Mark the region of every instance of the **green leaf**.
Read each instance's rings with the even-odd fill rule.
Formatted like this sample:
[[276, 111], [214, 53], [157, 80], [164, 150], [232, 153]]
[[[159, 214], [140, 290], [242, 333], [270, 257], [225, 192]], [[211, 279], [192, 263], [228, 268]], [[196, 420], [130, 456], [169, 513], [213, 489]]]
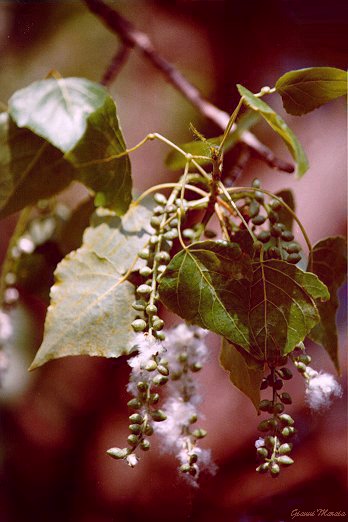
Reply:
[[275, 86], [277, 92], [281, 95], [284, 107], [289, 114], [296, 115], [301, 115], [309, 112], [336, 98], [347, 94], [347, 72], [340, 69], [329, 67], [312, 67], [288, 72], [279, 78]]
[[[284, 224], [288, 230], [292, 231], [293, 225], [293, 217], [287, 210], [287, 209], [282, 206], [278, 212], [279, 218], [279, 222]], [[295, 202], [293, 192], [289, 189], [285, 189], [276, 193], [277, 196], [283, 199], [283, 200], [295, 213]]]
[[[252, 126], [256, 124], [259, 118], [258, 114], [252, 111], [249, 111], [239, 119], [237, 129], [229, 134], [224, 146], [224, 151], [226, 152], [235, 146], [240, 139], [243, 132], [249, 130]], [[210, 157], [210, 146], [217, 146], [222, 142], [223, 135], [216, 137], [207, 139], [207, 141], [193, 141], [180, 145], [180, 147], [184, 152], [192, 154], [194, 156], [206, 156]], [[165, 163], [168, 168], [172, 170], [179, 170], [184, 168], [186, 163], [185, 157], [176, 150], [172, 150], [166, 157]], [[198, 159], [197, 161], [201, 166], [209, 164], [210, 160]]]
[[77, 78], [56, 79], [50, 78], [32, 84], [25, 88], [16, 92], [9, 101], [9, 112], [18, 127], [28, 129], [45, 140], [59, 150], [74, 169], [74, 179], [79, 180], [99, 195], [98, 200], [103, 202], [103, 205], [110, 208], [120, 215], [125, 213], [131, 201], [131, 175], [129, 159], [127, 155], [120, 158], [115, 157], [126, 150], [116, 113], [115, 103], [104, 88], [100, 85], [85, 79]]
[[346, 243], [345, 238], [337, 236], [327, 238], [320, 241], [314, 246], [312, 255], [309, 261], [309, 267], [313, 262], [313, 271], [327, 286], [330, 292], [330, 300], [318, 304], [318, 308], [320, 316], [320, 321], [309, 334], [309, 338], [315, 342], [323, 346], [328, 353], [339, 372], [338, 349], [338, 343], [336, 325], [336, 314], [338, 306], [338, 301], [337, 292], [339, 288], [345, 280], [346, 276], [347, 266]]
[[[82, 247], [68, 255], [58, 266], [55, 273], [56, 282], [51, 291], [51, 303], [48, 309], [43, 342], [30, 368], [34, 369], [53, 359], [71, 355], [84, 355], [108, 357], [116, 357], [129, 353], [133, 345], [134, 335], [130, 323], [136, 318], [137, 312], [130, 307], [134, 299], [134, 286], [122, 278], [135, 260], [138, 252], [147, 242], [150, 236], [149, 231], [144, 223], [148, 223], [152, 214], [151, 209], [141, 205], [132, 205], [124, 217], [120, 218], [105, 209], [98, 209], [99, 218], [94, 227], [87, 229]], [[105, 219], [100, 215], [105, 214]]]
[[0, 218], [4, 217], [23, 208], [28, 205], [36, 203], [40, 199], [48, 198], [66, 188], [73, 179], [73, 170], [70, 164], [65, 161], [61, 152], [44, 140], [26, 129], [21, 129], [16, 126], [7, 113], [1, 113], [0, 119]]
[[297, 169], [296, 173], [297, 177], [301, 177], [308, 169], [308, 161], [305, 153], [299, 141], [293, 132], [284, 121], [270, 106], [247, 89], [241, 85], [237, 85], [238, 90], [243, 99], [244, 103], [250, 108], [260, 114], [278, 135], [282, 138], [296, 163]]
[[243, 350], [236, 347], [225, 339], [223, 338], [220, 356], [220, 363], [225, 370], [229, 372], [231, 382], [251, 400], [257, 411], [259, 411], [260, 395], [260, 387], [264, 372], [263, 364], [253, 358]]
[[161, 301], [173, 311], [189, 322], [203, 327], [221, 335], [233, 343], [240, 346], [258, 360], [266, 360], [271, 362], [292, 351], [298, 342], [302, 341], [320, 319], [315, 302], [318, 299], [327, 300], [329, 296], [326, 286], [312, 273], [304, 272], [295, 266], [281, 260], [257, 261], [251, 262], [250, 257], [244, 254], [238, 256], [235, 244], [223, 245], [210, 241], [195, 244], [180, 252], [172, 259], [163, 275], [159, 289]]

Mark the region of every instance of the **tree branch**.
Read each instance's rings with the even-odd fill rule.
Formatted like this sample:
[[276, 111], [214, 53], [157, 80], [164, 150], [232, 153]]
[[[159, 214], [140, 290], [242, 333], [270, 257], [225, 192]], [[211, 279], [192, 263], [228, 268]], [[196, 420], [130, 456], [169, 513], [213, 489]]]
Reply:
[[121, 69], [127, 60], [130, 53], [131, 48], [129, 46], [122, 42], [120, 47], [115, 54], [112, 59], [108, 67], [104, 73], [102, 79], [100, 83], [105, 86], [109, 85], [111, 83], [115, 80]]
[[[152, 63], [179, 92], [198, 109], [201, 114], [209, 119], [224, 131], [229, 121], [229, 114], [214, 105], [205, 99], [197, 88], [193, 85], [170, 63], [167, 60], [157, 53], [150, 39], [147, 34], [138, 30], [125, 18], [101, 0], [83, 0], [91, 12], [100, 17], [108, 28], [119, 36], [125, 45], [136, 48]], [[271, 150], [257, 139], [251, 132], [246, 131], [240, 136], [240, 141], [244, 142], [255, 154], [263, 160], [271, 167], [289, 173], [295, 172], [292, 164], [277, 158]], [[236, 125], [233, 124], [232, 131], [236, 129]]]

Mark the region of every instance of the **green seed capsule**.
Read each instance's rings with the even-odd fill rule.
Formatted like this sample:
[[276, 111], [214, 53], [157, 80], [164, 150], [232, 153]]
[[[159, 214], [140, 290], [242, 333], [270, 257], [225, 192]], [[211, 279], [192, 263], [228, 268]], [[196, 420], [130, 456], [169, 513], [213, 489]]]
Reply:
[[309, 365], [311, 361], [311, 357], [309, 355], [305, 354], [301, 354], [298, 358], [299, 361], [308, 366]]
[[155, 260], [160, 262], [163, 263], [168, 263], [170, 260], [170, 255], [168, 252], [164, 251], [159, 251], [155, 256]]
[[217, 234], [212, 230], [208, 229], [205, 229], [204, 233], [205, 237], [211, 239], [215, 238]]
[[194, 453], [189, 456], [189, 464], [191, 465], [196, 463], [198, 459], [198, 458], [197, 454]]
[[274, 405], [273, 412], [276, 414], [282, 413], [284, 410], [285, 409], [284, 404], [280, 403], [277, 403]]
[[150, 225], [156, 230], [160, 228], [161, 224], [161, 219], [155, 216], [153, 216], [150, 221]]
[[274, 462], [272, 462], [270, 466], [270, 470], [271, 476], [275, 478], [276, 477], [278, 476], [280, 472], [280, 468], [278, 464]]
[[145, 367], [145, 371], [146, 370], [149, 372], [155, 371], [157, 368], [157, 363], [153, 360], [149, 360], [151, 361], [148, 361]]
[[272, 210], [270, 210], [270, 212], [268, 214], [268, 218], [270, 222], [270, 223], [274, 224], [279, 221], [279, 217], [278, 213]]
[[179, 470], [184, 473], [188, 473], [190, 471], [191, 467], [189, 464], [184, 464], [179, 467]]
[[284, 380], [289, 380], [291, 379], [293, 375], [290, 369], [283, 367], [284, 368], [280, 368], [278, 371], [279, 376]]
[[189, 420], [190, 425], [191, 424], [195, 424], [193, 423], [197, 422], [198, 418], [197, 414], [192, 414]]
[[153, 210], [153, 214], [156, 215], [161, 215], [165, 212], [164, 211], [163, 207], [159, 205], [160, 206], [156, 206]]
[[147, 325], [146, 326], [146, 322], [142, 319], [135, 319], [131, 324], [132, 327], [135, 332], [141, 332], [145, 330]]
[[305, 373], [307, 368], [305, 364], [301, 362], [297, 362], [295, 363], [296, 367], [300, 373]]
[[286, 242], [288, 242], [293, 241], [294, 237], [293, 233], [292, 232], [288, 230], [283, 230], [281, 234], [281, 239]]
[[149, 243], [154, 246], [155, 245], [160, 242], [160, 237], [156, 235], [152, 235], [150, 238]]
[[157, 370], [161, 375], [167, 376], [169, 375], [169, 371], [168, 368], [162, 365], [158, 365]]
[[163, 375], [156, 375], [153, 379], [152, 381], [155, 386], [160, 386], [165, 385], [168, 381], [168, 377]]
[[135, 413], [131, 415], [130, 414], [129, 419], [130, 421], [135, 424], [141, 424], [143, 421], [143, 417], [139, 414], [137, 413]]
[[182, 234], [184, 238], [191, 239], [193, 239], [195, 235], [195, 231], [193, 229], [189, 228], [183, 230]]
[[262, 390], [267, 389], [268, 385], [268, 383], [267, 379], [263, 378], [261, 382], [260, 389]]
[[182, 354], [181, 352], [177, 358], [180, 363], [184, 363], [187, 362], [188, 356], [186, 352], [182, 352]]
[[159, 331], [159, 330], [163, 329], [164, 325], [164, 321], [160, 319], [158, 319], [154, 321], [153, 320], [152, 327], [155, 331]]
[[271, 235], [269, 231], [263, 231], [258, 234], [257, 239], [263, 243], [267, 243], [270, 239]]
[[129, 427], [129, 429], [132, 433], [137, 435], [138, 434], [141, 432], [141, 426], [138, 424], [130, 424]]
[[286, 259], [287, 262], [293, 264], [297, 264], [301, 259], [301, 255], [298, 253], [292, 253], [288, 255]]
[[141, 381], [137, 383], [137, 389], [141, 392], [143, 392], [147, 390], [148, 386], [149, 385], [145, 382]]
[[289, 243], [288, 245], [284, 245], [284, 248], [289, 254], [296, 253], [300, 252], [301, 248], [299, 244], [295, 243]]
[[150, 424], [146, 424], [145, 429], [144, 427], [144, 431], [145, 435], [150, 436], [154, 433], [154, 429]]
[[270, 427], [270, 423], [269, 420], [264, 420], [260, 422], [257, 429], [262, 432], [264, 432], [269, 431]]
[[175, 218], [171, 220], [169, 226], [172, 228], [176, 228], [178, 226], [178, 222], [179, 223], [177, 218]]
[[270, 207], [271, 205], [272, 210], [277, 211], [281, 209], [282, 207], [282, 205], [280, 201], [273, 199], [270, 203]]
[[265, 442], [264, 443], [267, 448], [273, 451], [273, 449], [275, 445], [276, 441], [275, 437], [271, 436], [266, 436], [264, 439]]
[[255, 191], [254, 196], [257, 201], [261, 203], [264, 201], [264, 195], [263, 193], [259, 191]]
[[150, 255], [150, 252], [148, 248], [145, 248], [140, 251], [139, 250], [138, 257], [142, 258], [140, 259], [145, 259], [145, 260], [149, 259]]
[[114, 447], [116, 448], [110, 448], [106, 453], [113, 458], [118, 460], [123, 459], [128, 455], [128, 449], [126, 448], [120, 448]]
[[167, 417], [165, 413], [161, 410], [155, 410], [151, 412], [151, 416], [154, 421], [157, 422], [161, 422], [167, 419]]
[[203, 364], [196, 362], [198, 363], [195, 363], [191, 365], [190, 366], [190, 370], [194, 373], [195, 373], [201, 370], [203, 366], [201, 365]]
[[252, 201], [249, 206], [249, 214], [250, 218], [253, 218], [258, 215], [260, 210], [260, 206], [258, 202], [256, 200], [252, 200]]
[[266, 448], [262, 447], [259, 447], [257, 450], [257, 455], [263, 458], [266, 458], [268, 456], [268, 452]]
[[281, 432], [284, 438], [285, 437], [289, 437], [291, 433], [289, 427], [285, 427]]
[[140, 444], [140, 448], [144, 451], [148, 451], [149, 450], [151, 446], [150, 442], [146, 439], [143, 439]]
[[281, 253], [279, 248], [275, 247], [270, 247], [267, 252], [269, 257], [269, 258], [274, 259], [281, 259]]
[[167, 205], [165, 209], [168, 214], [176, 212], [177, 208], [175, 205], [171, 204], [169, 205]]
[[145, 296], [150, 294], [151, 292], [151, 288], [150, 286], [145, 284], [141, 284], [137, 289], [137, 293], [140, 295], [144, 295]]
[[272, 406], [272, 402], [268, 400], [262, 400], [259, 405], [259, 410], [266, 412], [269, 411], [270, 406]]
[[282, 455], [284, 455], [291, 452], [292, 446], [291, 444], [285, 443], [279, 446], [278, 453]]
[[282, 422], [283, 423], [289, 426], [292, 426], [294, 424], [294, 420], [293, 419], [290, 415], [286, 414], [281, 414], [279, 417]]
[[285, 392], [281, 394], [280, 399], [283, 403], [283, 404], [287, 404], [287, 405], [292, 403], [292, 401], [291, 396], [287, 393]]
[[252, 182], [252, 187], [255, 188], [260, 188], [261, 186], [261, 181], [257, 178], [255, 178]]
[[265, 463], [264, 463], [257, 467], [256, 470], [257, 472], [263, 474], [267, 472], [269, 468], [269, 463], [267, 462]]
[[146, 278], [150, 276], [152, 272], [152, 269], [150, 267], [146, 266], [144, 267], [143, 267], [139, 270], [139, 274], [144, 277], [146, 277]]
[[160, 395], [158, 393], [154, 393], [150, 395], [150, 399], [149, 400], [151, 404], [156, 404], [158, 403], [160, 399]]
[[132, 434], [128, 436], [127, 441], [130, 446], [134, 447], [138, 444], [139, 440], [137, 436], [134, 434]]
[[142, 404], [140, 400], [135, 398], [134, 398], [127, 402], [127, 406], [130, 408], [134, 409], [138, 409], [141, 408]]
[[171, 380], [176, 381], [180, 379], [182, 375], [182, 372], [171, 372], [171, 376], [170, 374]]
[[271, 231], [271, 235], [276, 238], [280, 237], [282, 233], [282, 230], [279, 223], [276, 223], [272, 226]]
[[269, 426], [274, 429], [278, 427], [278, 423], [279, 424], [277, 419], [276, 418], [272, 418], [270, 419], [269, 420]]
[[164, 333], [160, 331], [154, 331], [154, 336], [159, 340], [164, 341], [166, 337]]
[[136, 310], [137, 311], [144, 311], [146, 306], [146, 302], [143, 300], [138, 300], [132, 303], [132, 308]]
[[280, 379], [276, 379], [274, 383], [274, 387], [278, 392], [283, 386], [283, 381]]
[[260, 214], [252, 218], [252, 223], [257, 226], [260, 225], [261, 225], [266, 221], [266, 217]]
[[158, 204], [163, 206], [166, 205], [167, 201], [167, 199], [163, 194], [159, 193], [155, 193], [154, 198], [154, 199]]
[[284, 466], [288, 466], [293, 464], [294, 462], [294, 460], [292, 458], [287, 455], [283, 455], [279, 457], [278, 456], [277, 461], [278, 463]]
[[150, 304], [146, 306], [146, 312], [148, 315], [152, 315], [157, 314], [158, 310], [156, 305], [152, 304]]
[[200, 439], [204, 438], [207, 434], [207, 431], [205, 429], [201, 429], [201, 428], [193, 431], [192, 434], [195, 438]]

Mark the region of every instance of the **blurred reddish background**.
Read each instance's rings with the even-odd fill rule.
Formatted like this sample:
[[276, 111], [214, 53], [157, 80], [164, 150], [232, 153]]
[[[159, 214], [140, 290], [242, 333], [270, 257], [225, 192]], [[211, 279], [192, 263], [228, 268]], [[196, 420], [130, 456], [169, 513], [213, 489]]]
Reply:
[[[68, 358], [55, 361], [27, 376], [26, 369], [40, 343], [46, 304], [33, 293], [23, 292], [17, 318], [20, 327], [10, 360], [12, 368], [0, 400], [0, 522], [126, 522], [130, 521], [271, 522], [291, 520], [291, 510], [312, 511], [318, 508], [348, 512], [346, 501], [346, 417], [345, 294], [342, 290], [342, 304], [339, 314], [343, 395], [326, 414], [312, 415], [304, 404], [302, 378], [294, 378], [289, 389], [295, 400], [292, 409], [298, 429], [293, 455], [296, 463], [276, 480], [256, 474], [254, 443], [258, 419], [250, 402], [230, 384], [227, 374], [219, 367], [217, 341], [211, 336], [211, 360], [199, 377], [205, 398], [202, 408], [209, 433], [204, 444], [211, 449], [219, 468], [215, 477], [202, 477], [200, 490], [193, 490], [177, 477], [175, 460], [161, 455], [158, 446], [143, 457], [140, 465], [133, 469], [112, 460], [104, 453], [109, 446], [122, 445], [127, 435], [127, 365], [124, 359], [112, 361], [95, 358]], [[223, 0], [123, 0], [110, 2], [141, 29], [147, 32], [160, 52], [189, 78], [216, 106], [231, 112], [237, 100], [236, 83], [241, 83], [255, 92], [265, 85], [273, 85], [280, 75], [291, 69], [324, 65], [346, 68], [347, 3], [338, 1], [270, 0], [266, 2]], [[0, 99], [4, 103], [15, 90], [45, 76], [53, 68], [65, 76], [83, 76], [99, 81], [119, 44], [117, 39], [77, 1], [35, 2], [0, 2]], [[241, 183], [246, 184], [255, 176], [262, 179], [264, 187], [274, 191], [290, 187], [295, 191], [298, 213], [313, 242], [327, 235], [344, 234], [346, 219], [346, 129], [344, 100], [340, 99], [302, 118], [285, 117], [304, 145], [311, 167], [303, 180], [297, 182], [289, 175], [272, 171], [258, 159], [251, 157]], [[134, 51], [120, 75], [110, 88], [116, 101], [127, 145], [134, 145], [149, 132], [157, 131], [180, 143], [192, 139], [187, 125], [191, 121], [208, 137], [220, 131], [204, 119]], [[166, 149], [160, 144], [149, 144], [132, 156], [133, 174], [137, 191], [170, 177], [162, 164]], [[288, 154], [268, 128], [261, 124], [256, 127], [257, 135], [282, 158]], [[323, 350], [311, 345], [309, 349], [315, 367], [334, 372], [333, 366]], [[15, 220], [12, 216], [0, 224], [2, 257]], [[74, 206], [85, 194], [84, 189], [75, 187], [63, 200]], [[281, 102], [275, 98], [271, 104], [282, 113]]]

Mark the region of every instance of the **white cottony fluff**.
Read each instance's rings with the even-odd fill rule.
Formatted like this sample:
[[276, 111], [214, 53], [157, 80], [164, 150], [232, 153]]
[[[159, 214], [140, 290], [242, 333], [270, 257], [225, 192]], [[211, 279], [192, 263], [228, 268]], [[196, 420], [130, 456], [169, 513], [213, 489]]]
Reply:
[[151, 360], [154, 355], [163, 353], [165, 350], [163, 344], [150, 334], [138, 333], [135, 338], [134, 346], [138, 351], [137, 355], [128, 360], [128, 364], [132, 369], [130, 379], [127, 387], [127, 391], [135, 396], [138, 394], [137, 384], [140, 381], [148, 382], [152, 377], [151, 373], [144, 370], [147, 363]]
[[329, 407], [334, 397], [342, 397], [342, 388], [331, 374], [325, 373], [319, 373], [307, 366], [306, 373], [309, 378], [307, 382], [306, 395], [306, 399], [311, 409], [315, 411]]
[[164, 408], [167, 416], [166, 420], [156, 424], [154, 427], [157, 434], [161, 436], [163, 449], [167, 450], [170, 453], [177, 454], [182, 448], [182, 436], [183, 426], [188, 426], [190, 423], [190, 418], [196, 414], [196, 407], [190, 402], [185, 402], [179, 397], [170, 397], [165, 403]]
[[263, 438], [259, 437], [255, 442], [255, 448], [257, 449], [264, 446], [265, 442], [265, 440]]
[[8, 314], [4, 313], [5, 312], [0, 311], [0, 345], [4, 343], [3, 342], [8, 340], [11, 336], [13, 332], [11, 321]]
[[176, 371], [180, 370], [180, 364], [177, 359], [177, 356], [182, 352], [187, 352], [189, 365], [198, 363], [202, 364], [206, 362], [208, 351], [206, 346], [203, 340], [208, 332], [196, 326], [189, 326], [183, 323], [165, 332], [166, 336], [165, 345], [167, 348], [166, 358], [168, 359], [171, 371]]
[[132, 453], [126, 457], [126, 461], [130, 467], [134, 467], [138, 464], [139, 458], [133, 453]]

